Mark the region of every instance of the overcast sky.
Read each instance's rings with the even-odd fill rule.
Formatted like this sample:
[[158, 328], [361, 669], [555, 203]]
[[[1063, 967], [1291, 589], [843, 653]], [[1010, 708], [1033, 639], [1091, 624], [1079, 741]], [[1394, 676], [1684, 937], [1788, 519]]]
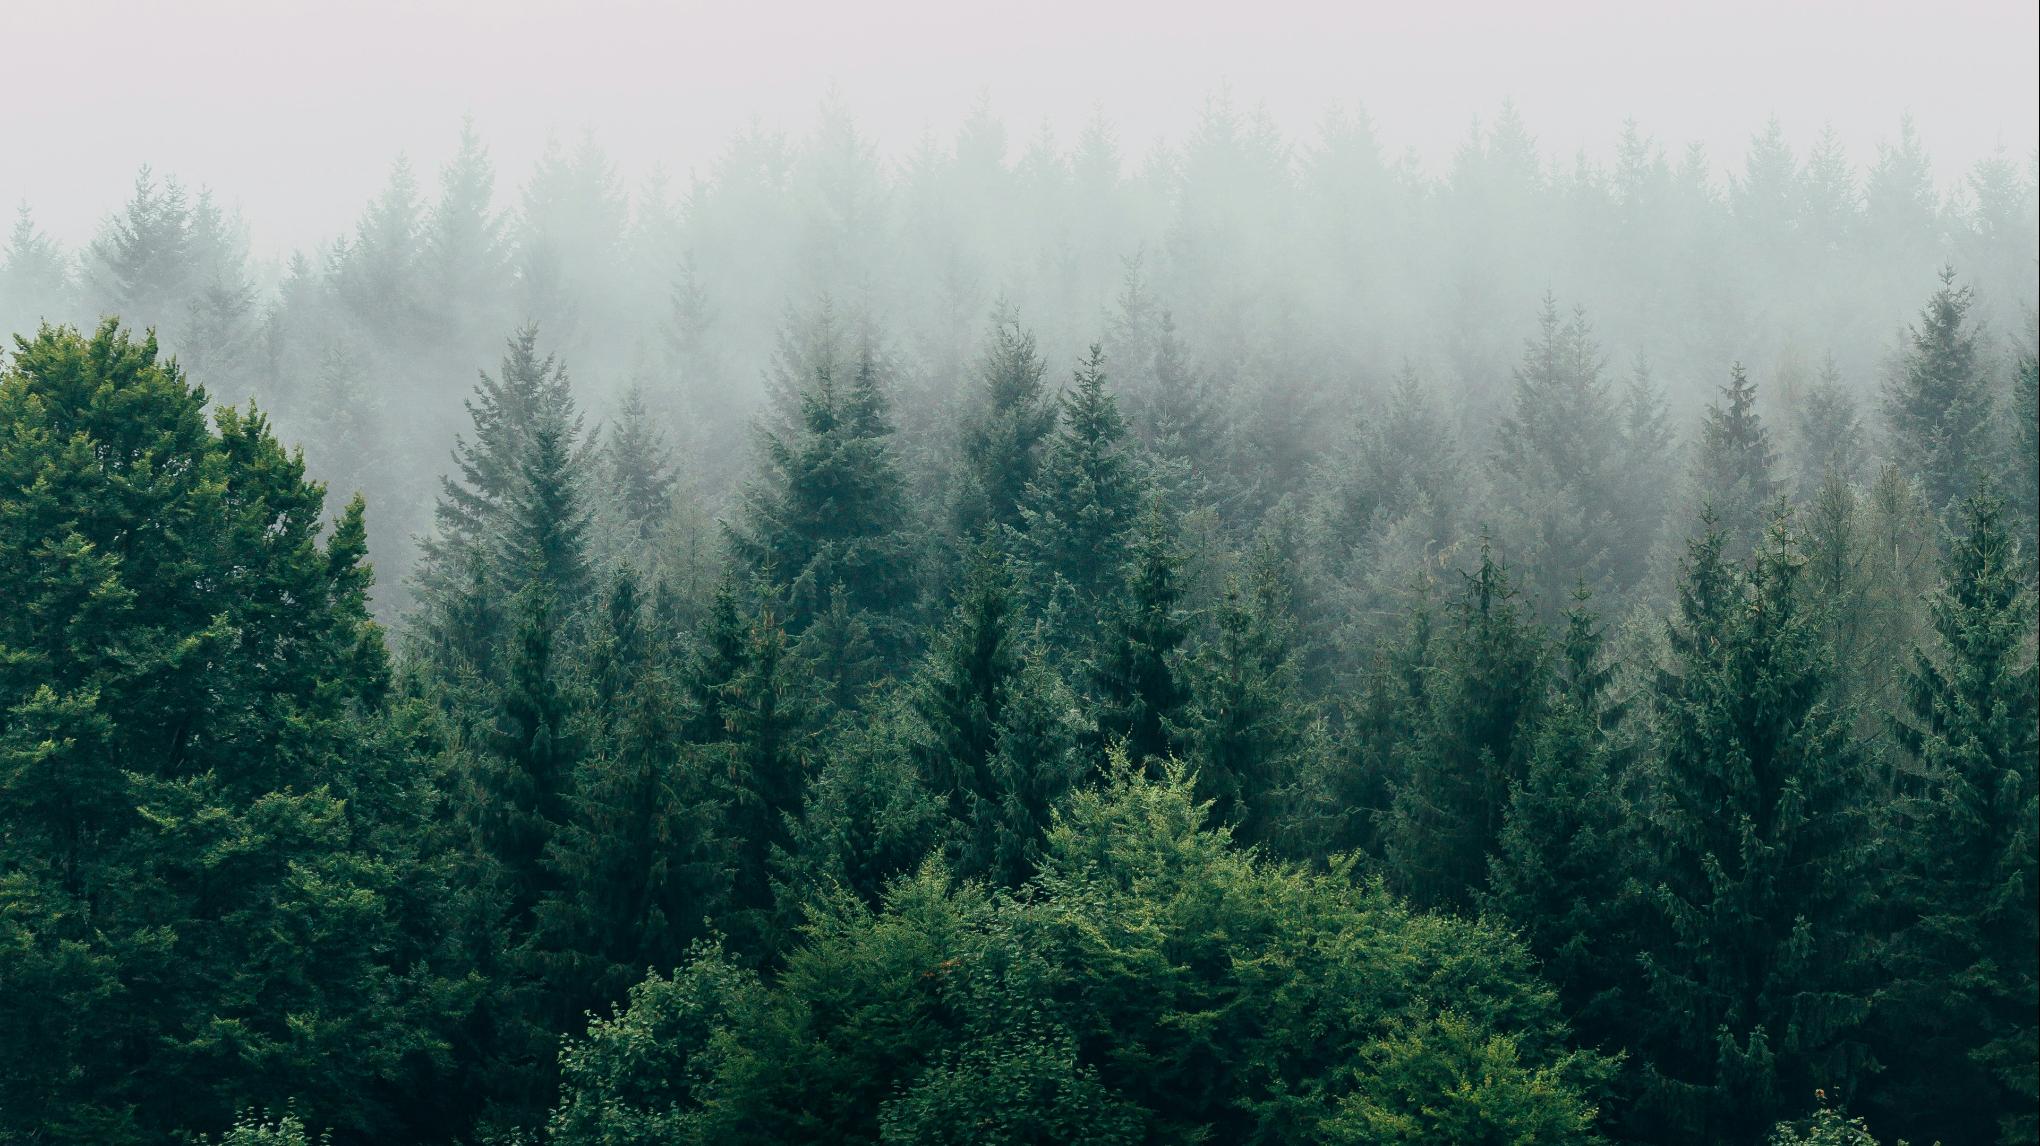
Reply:
[[1671, 145], [1704, 141], [1720, 167], [1739, 162], [1749, 134], [1775, 111], [1797, 148], [1831, 122], [1861, 161], [1909, 109], [1946, 180], [2002, 145], [2023, 164], [2035, 150], [2040, 31], [2035, 0], [1754, 0], [1416, 4], [1289, 0], [1050, 0], [994, 5], [953, 0], [679, 3], [506, 0], [186, 0], [177, 3], [5, 0], [0, 63], [0, 202], [29, 201], [47, 228], [76, 244], [119, 202], [140, 163], [210, 186], [243, 209], [260, 252], [316, 242], [349, 225], [402, 150], [428, 175], [451, 151], [462, 114], [474, 114], [506, 180], [519, 180], [547, 137], [594, 128], [630, 178], [661, 162], [677, 174], [704, 163], [748, 117], [801, 132], [831, 83], [888, 151], [904, 149], [929, 128], [947, 136], [982, 92], [1005, 120], [1016, 147], [1046, 122], [1066, 141], [1100, 105], [1132, 153], [1186, 128], [1206, 93], [1226, 82], [1243, 104], [1263, 103], [1291, 135], [1308, 131], [1334, 101], [1364, 103], [1389, 148], [1441, 164], [1473, 122], [1511, 96], [1548, 152], [1606, 154], [1626, 116]]

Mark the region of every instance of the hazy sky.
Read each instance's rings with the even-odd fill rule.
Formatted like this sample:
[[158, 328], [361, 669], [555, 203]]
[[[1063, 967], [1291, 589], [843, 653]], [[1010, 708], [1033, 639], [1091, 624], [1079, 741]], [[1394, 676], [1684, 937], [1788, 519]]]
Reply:
[[507, 181], [519, 180], [549, 134], [571, 137], [592, 126], [632, 180], [659, 162], [678, 174], [703, 163], [749, 117], [801, 132], [831, 83], [888, 151], [904, 150], [929, 128], [947, 136], [981, 93], [1005, 120], [1016, 147], [1046, 122], [1066, 141], [1102, 105], [1131, 153], [1184, 130], [1206, 93], [1227, 82], [1243, 104], [1263, 103], [1291, 135], [1307, 131], [1334, 101], [1364, 103], [1390, 149], [1440, 164], [1480, 117], [1511, 96], [1547, 151], [1606, 153], [1626, 116], [1671, 145], [1706, 142], [1718, 165], [1738, 163], [1749, 134], [1775, 110], [1798, 148], [1831, 122], [1860, 160], [1911, 111], [1945, 180], [2001, 145], [2023, 162], [2035, 149], [2040, 30], [2035, 0], [1855, 0], [1412, 4], [1285, 0], [1053, 1], [992, 5], [950, 0], [682, 3], [509, 0], [131, 0], [2, 0], [0, 204], [27, 199], [49, 230], [76, 244], [117, 204], [143, 161], [239, 202], [262, 252], [317, 241], [350, 224], [401, 149], [429, 175], [451, 151], [461, 115], [474, 114]]

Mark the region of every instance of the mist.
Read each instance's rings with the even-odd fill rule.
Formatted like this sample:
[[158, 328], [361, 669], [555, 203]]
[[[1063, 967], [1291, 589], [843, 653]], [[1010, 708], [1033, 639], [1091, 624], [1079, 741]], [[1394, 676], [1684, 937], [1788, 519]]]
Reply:
[[749, 6], [357, 3], [44, 4], [9, 14], [0, 199], [17, 206], [0, 251], [0, 741], [0, 1142], [1074, 1141], [2033, 1142], [2036, 581], [2040, 546], [2040, 21], [2032, 4], [1478, 5], [1445, 14], [1318, 4]]

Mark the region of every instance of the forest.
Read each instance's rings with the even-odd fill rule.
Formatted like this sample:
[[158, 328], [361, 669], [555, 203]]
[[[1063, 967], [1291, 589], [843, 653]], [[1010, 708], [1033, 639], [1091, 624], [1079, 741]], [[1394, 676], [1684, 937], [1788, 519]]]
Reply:
[[835, 98], [800, 132], [753, 125], [687, 178], [627, 182], [594, 133], [500, 177], [476, 122], [438, 171], [395, 158], [385, 188], [316, 248], [258, 257], [232, 195], [143, 166], [88, 244], [60, 244], [24, 204], [0, 257], [0, 725], [0, 1144], [1299, 1143], [2033, 1143], [2040, 1140], [2040, 748], [2036, 153], [2000, 153], [1947, 181], [1909, 120], [1863, 157], [1829, 131], [1796, 149], [1776, 118], [1723, 158], [1626, 125], [1603, 159], [1550, 154], [1510, 104], [1473, 127], [1442, 171], [1390, 153], [1352, 105], [1300, 136], [1220, 90], [1180, 138], [1130, 147], [1102, 112], [1074, 139], [1012, 134], [987, 101], [893, 155]]

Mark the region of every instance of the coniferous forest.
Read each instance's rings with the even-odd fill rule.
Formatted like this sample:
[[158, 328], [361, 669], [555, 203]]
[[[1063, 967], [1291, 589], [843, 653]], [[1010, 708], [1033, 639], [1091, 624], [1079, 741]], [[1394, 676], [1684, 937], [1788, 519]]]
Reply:
[[1505, 104], [1437, 171], [1392, 156], [1352, 105], [1300, 135], [1220, 90], [1180, 138], [1132, 147], [1103, 112], [1075, 139], [1011, 132], [985, 103], [903, 152], [882, 152], [840, 100], [800, 130], [748, 129], [684, 181], [626, 182], [596, 135], [562, 140], [530, 170], [500, 171], [474, 122], [443, 169], [394, 162], [385, 188], [319, 247], [259, 260], [230, 189], [142, 167], [88, 244], [59, 244], [24, 206], [0, 257], [0, 771], [0, 1143], [1949, 1143], [2040, 1141], [2036, 977], [2036, 184], [2033, 152], [2005, 152], [1948, 181], [1908, 121], [1865, 157], [1758, 122], [1742, 155], [1711, 156], [1628, 125], [1600, 160], [1551, 153]]

